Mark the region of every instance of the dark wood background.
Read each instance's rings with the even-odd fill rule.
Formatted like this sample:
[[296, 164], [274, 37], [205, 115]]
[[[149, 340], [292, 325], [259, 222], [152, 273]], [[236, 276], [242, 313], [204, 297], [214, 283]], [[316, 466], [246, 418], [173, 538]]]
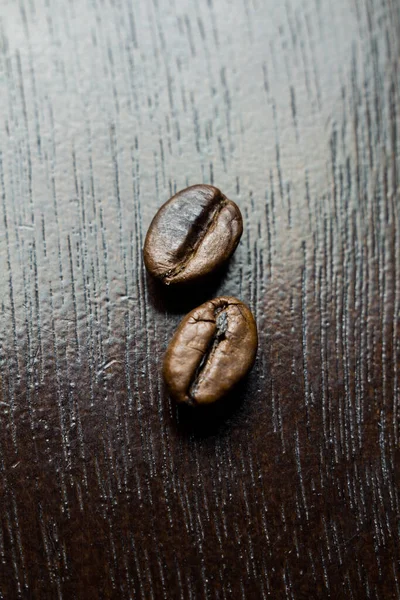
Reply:
[[[384, 0], [0, 0], [0, 599], [180, 599], [400, 599], [399, 545], [400, 229], [400, 1]], [[159, 375], [164, 350], [183, 313], [219, 293], [234, 295], [251, 305], [259, 326], [260, 345], [255, 369], [226, 406], [194, 415], [172, 406]], [[161, 290], [146, 276], [142, 259], [143, 237], [156, 210], [174, 191], [199, 182], [213, 182], [242, 208], [245, 235], [226, 272], [208, 288], [175, 294]]]

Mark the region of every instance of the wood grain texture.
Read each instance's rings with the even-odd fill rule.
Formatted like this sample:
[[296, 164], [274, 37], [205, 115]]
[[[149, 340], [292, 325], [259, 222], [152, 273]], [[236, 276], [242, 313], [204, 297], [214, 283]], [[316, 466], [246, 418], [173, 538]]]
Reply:
[[[266, 599], [400, 599], [399, 545], [400, 209], [400, 4], [398, 0], [150, 0], [0, 0], [0, 599]], [[258, 323], [261, 342], [255, 368], [226, 411], [193, 417], [171, 405], [160, 376], [163, 353], [182, 315], [202, 301], [220, 294], [237, 296], [252, 307]], [[174, 296], [157, 287], [145, 274], [142, 258], [143, 237], [154, 213], [176, 190], [200, 182], [213, 183], [240, 206], [244, 219], [244, 237], [225, 274], [206, 290]]]

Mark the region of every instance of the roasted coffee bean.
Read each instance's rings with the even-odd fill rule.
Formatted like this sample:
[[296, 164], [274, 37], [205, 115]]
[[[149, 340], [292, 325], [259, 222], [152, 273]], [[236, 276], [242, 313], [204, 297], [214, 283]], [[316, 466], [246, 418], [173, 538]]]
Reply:
[[223, 195], [219, 189], [208, 185], [194, 185], [179, 192], [164, 204], [156, 214], [148, 230], [144, 246], [144, 260], [146, 267], [151, 274], [167, 285], [194, 281], [212, 273], [227, 261], [238, 245], [243, 229], [242, 217], [238, 206]]
[[164, 378], [171, 394], [177, 402], [186, 403], [190, 405], [202, 405], [215, 402], [224, 396], [245, 376], [252, 366], [256, 355], [258, 340], [256, 323], [252, 314], [248, 307], [240, 301], [232, 297], [220, 297], [205, 303], [192, 311], [182, 320], [169, 345], [164, 360]]

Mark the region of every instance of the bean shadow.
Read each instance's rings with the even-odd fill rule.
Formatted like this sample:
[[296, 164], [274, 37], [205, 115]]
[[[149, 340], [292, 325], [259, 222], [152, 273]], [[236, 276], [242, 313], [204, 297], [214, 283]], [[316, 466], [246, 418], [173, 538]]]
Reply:
[[250, 375], [248, 375], [227, 396], [214, 404], [203, 406], [192, 407], [182, 404], [175, 407], [173, 423], [180, 436], [195, 437], [199, 439], [203, 439], [225, 434], [239, 422], [245, 418], [247, 399], [249, 398], [251, 388]]
[[229, 265], [225, 265], [214, 273], [194, 284], [187, 284], [167, 286], [158, 281], [148, 273], [146, 273], [147, 279], [150, 303], [159, 312], [169, 312], [172, 314], [179, 314], [186, 313], [218, 295], [218, 289], [223, 283], [227, 275]]

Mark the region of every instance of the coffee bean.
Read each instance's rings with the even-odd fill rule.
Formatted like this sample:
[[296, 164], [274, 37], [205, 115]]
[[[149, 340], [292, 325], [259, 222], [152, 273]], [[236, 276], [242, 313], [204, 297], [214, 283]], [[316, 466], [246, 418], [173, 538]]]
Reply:
[[236, 249], [243, 230], [242, 216], [237, 205], [225, 197], [218, 188], [207, 185], [194, 185], [179, 192], [164, 204], [156, 214], [148, 230], [144, 246], [144, 260], [146, 267], [151, 274], [167, 285], [195, 281], [213, 272], [225, 263]]
[[198, 405], [213, 403], [225, 395], [247, 374], [254, 362], [258, 343], [257, 328], [253, 315], [247, 306], [233, 297], [220, 297], [205, 303], [192, 311], [182, 320], [169, 345], [164, 360], [164, 378], [171, 394], [177, 402]]

